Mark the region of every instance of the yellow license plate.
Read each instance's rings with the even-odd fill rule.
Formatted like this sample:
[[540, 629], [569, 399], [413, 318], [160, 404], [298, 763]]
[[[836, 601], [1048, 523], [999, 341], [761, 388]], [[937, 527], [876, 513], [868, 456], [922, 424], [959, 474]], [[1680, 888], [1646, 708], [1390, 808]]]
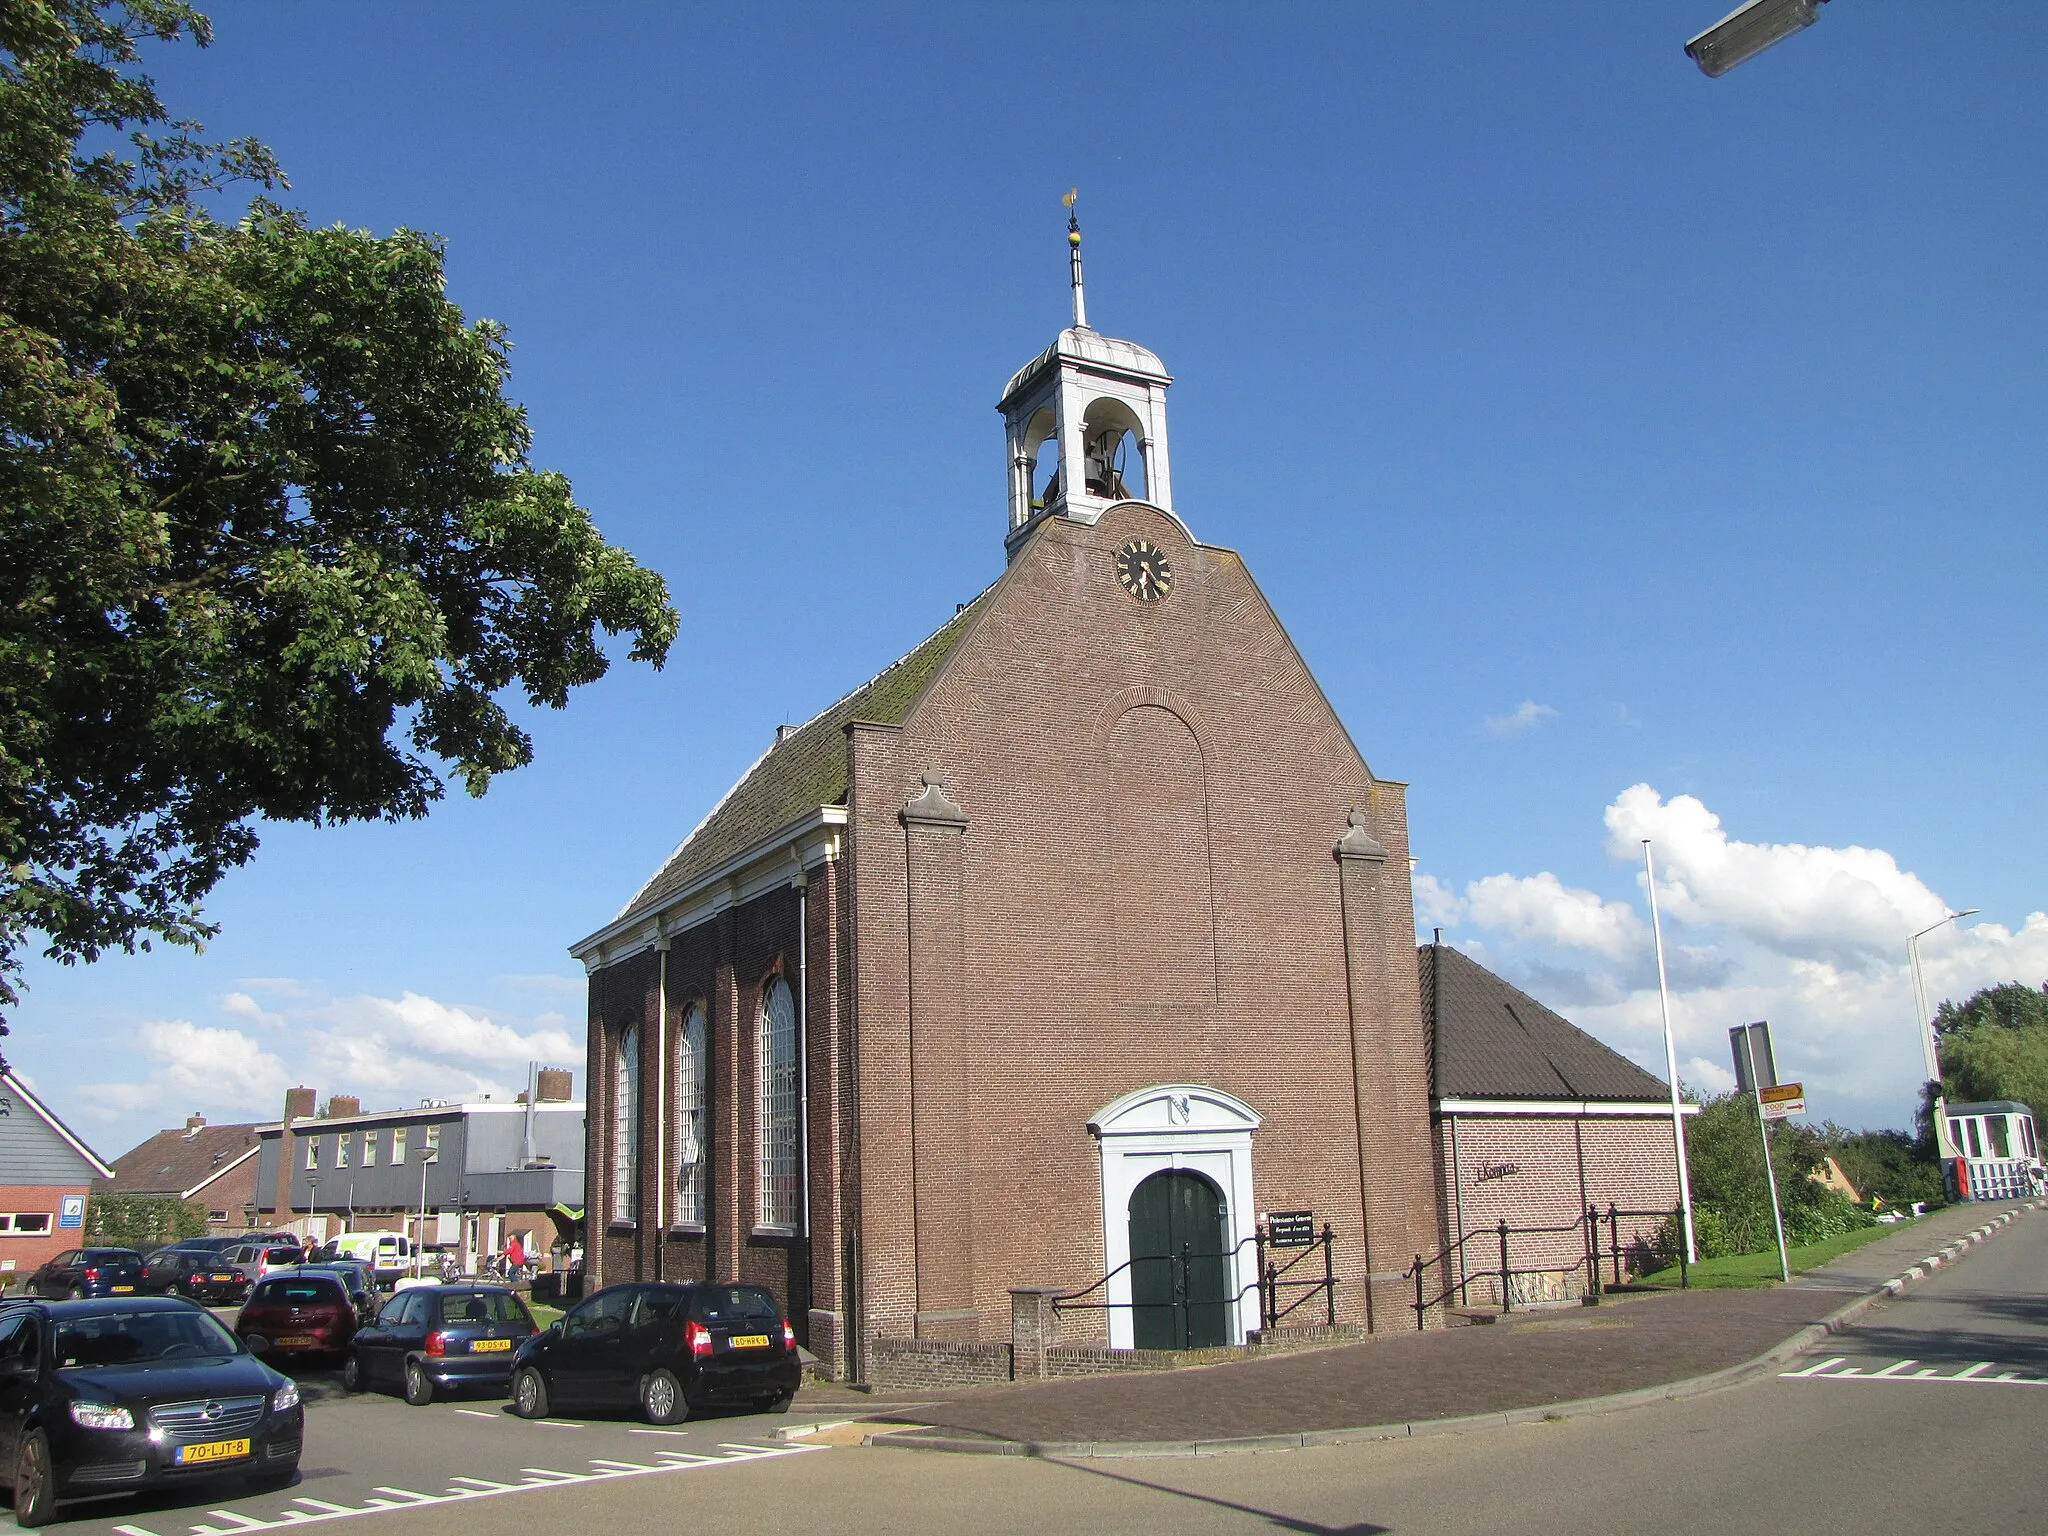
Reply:
[[511, 1343], [510, 1339], [479, 1339], [471, 1342], [470, 1348], [473, 1353], [510, 1351]]
[[729, 1341], [729, 1348], [767, 1347], [770, 1341], [766, 1335], [733, 1336]]
[[180, 1446], [176, 1449], [174, 1461], [178, 1465], [192, 1465], [239, 1458], [250, 1454], [251, 1443], [248, 1438]]
[[212, 1280], [217, 1283], [231, 1283], [238, 1278], [235, 1274], [216, 1274], [212, 1276]]
[[276, 1341], [278, 1346], [287, 1348], [298, 1347], [311, 1347], [315, 1342], [313, 1337], [309, 1335], [284, 1336]]
[[136, 1287], [130, 1285], [115, 1285], [109, 1288], [113, 1294], [123, 1294], [132, 1293]]

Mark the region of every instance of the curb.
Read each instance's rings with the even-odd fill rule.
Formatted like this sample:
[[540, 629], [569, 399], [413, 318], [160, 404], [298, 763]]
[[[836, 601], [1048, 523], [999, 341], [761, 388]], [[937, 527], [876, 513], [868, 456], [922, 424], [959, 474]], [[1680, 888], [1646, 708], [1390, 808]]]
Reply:
[[1998, 1230], [2045, 1203], [2035, 1199], [2003, 1213], [1915, 1263], [1872, 1292], [1850, 1302], [1750, 1360], [1685, 1380], [1568, 1402], [1458, 1417], [1342, 1429], [1184, 1441], [1019, 1441], [932, 1436], [913, 1430], [885, 1431], [864, 1437], [862, 1445], [948, 1453], [1074, 1459], [1178, 1458], [1257, 1453], [1329, 1445], [1463, 1433], [1476, 1429], [1586, 1417], [1702, 1395], [1769, 1371], [1856, 1324], [1870, 1310], [1889, 1301], [1936, 1270], [1951, 1265]]

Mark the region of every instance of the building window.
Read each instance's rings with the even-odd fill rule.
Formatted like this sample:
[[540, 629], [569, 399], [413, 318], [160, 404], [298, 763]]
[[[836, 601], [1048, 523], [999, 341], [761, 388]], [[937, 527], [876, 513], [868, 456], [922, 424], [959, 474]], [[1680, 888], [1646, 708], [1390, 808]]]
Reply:
[[378, 1161], [378, 1143], [380, 1132], [373, 1130], [366, 1130], [362, 1135], [362, 1166], [367, 1168], [376, 1166]]
[[439, 1147], [441, 1126], [438, 1122], [426, 1126], [424, 1132], [424, 1146], [427, 1153], [437, 1155]]
[[320, 1168], [319, 1143], [317, 1138], [310, 1137], [306, 1138], [306, 1158], [305, 1165], [308, 1170], [316, 1170]]
[[51, 1229], [51, 1216], [47, 1213], [0, 1213], [0, 1235], [47, 1234]]
[[613, 1133], [613, 1170], [612, 1221], [630, 1224], [637, 1219], [638, 1083], [639, 1074], [637, 1029], [629, 1026], [620, 1033], [614, 1078]]
[[708, 1125], [708, 1088], [707, 1033], [705, 1013], [701, 1004], [692, 1004], [686, 1015], [677, 1053], [675, 1098], [678, 1169], [675, 1220], [678, 1224], [701, 1225], [706, 1221], [708, 1178], [706, 1132]]
[[794, 1229], [798, 1219], [799, 1187], [797, 1056], [795, 1005], [788, 983], [778, 977], [769, 984], [760, 1009], [759, 1029], [760, 1225]]
[[224, 1208], [210, 1209], [208, 1213], [208, 1224], [226, 1226], [228, 1219], [228, 1211]]
[[354, 1139], [352, 1133], [345, 1133], [337, 1137], [337, 1158], [335, 1166], [339, 1169], [344, 1169], [350, 1167], [351, 1157], [351, 1145]]
[[399, 1126], [392, 1129], [391, 1163], [401, 1165], [405, 1162], [407, 1150], [407, 1127]]

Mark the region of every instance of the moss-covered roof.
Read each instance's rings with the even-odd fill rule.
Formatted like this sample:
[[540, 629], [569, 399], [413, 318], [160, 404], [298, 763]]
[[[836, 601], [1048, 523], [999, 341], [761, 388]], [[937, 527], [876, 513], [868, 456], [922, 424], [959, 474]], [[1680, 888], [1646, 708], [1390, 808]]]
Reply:
[[623, 921], [658, 908], [696, 881], [817, 807], [846, 803], [848, 763], [845, 727], [854, 720], [896, 725], [906, 720], [948, 657], [986, 606], [986, 591], [910, 653], [771, 746], [632, 899], [616, 921]]

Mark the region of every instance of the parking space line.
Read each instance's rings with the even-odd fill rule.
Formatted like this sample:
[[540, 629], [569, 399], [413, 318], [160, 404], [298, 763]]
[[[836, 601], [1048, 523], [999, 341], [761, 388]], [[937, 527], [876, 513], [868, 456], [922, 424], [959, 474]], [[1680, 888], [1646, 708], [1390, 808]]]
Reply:
[[565, 1429], [583, 1429], [586, 1425], [548, 1419], [522, 1420], [535, 1427]]
[[655, 1469], [653, 1465], [605, 1458], [592, 1458], [590, 1464], [594, 1466], [605, 1466], [645, 1471], [650, 1471]]
[[1830, 1368], [1845, 1363], [1848, 1357], [1832, 1357], [1798, 1371], [1780, 1373], [1786, 1377], [1808, 1377], [1826, 1371]]
[[1990, 1368], [1994, 1362], [1977, 1362], [1950, 1378], [1956, 1380], [1966, 1380]]
[[502, 1414], [462, 1408], [458, 1408], [453, 1411], [458, 1414], [495, 1421], [504, 1418]]
[[690, 1432], [680, 1430], [666, 1429], [632, 1428], [627, 1431], [630, 1433], [655, 1436], [686, 1437]]
[[[678, 1451], [662, 1451], [660, 1465], [592, 1462], [592, 1471], [579, 1473], [539, 1468], [522, 1468], [529, 1480], [514, 1484], [489, 1484], [484, 1480], [457, 1476], [450, 1481], [482, 1485], [452, 1490], [445, 1494], [429, 1495], [392, 1487], [378, 1487], [377, 1494], [394, 1496], [366, 1498], [356, 1507], [303, 1496], [291, 1500], [307, 1509], [283, 1509], [274, 1518], [262, 1519], [223, 1509], [205, 1513], [232, 1521], [226, 1530], [204, 1523], [189, 1526], [189, 1536], [244, 1536], [248, 1533], [439, 1504], [449, 1504], [581, 1483], [677, 1472], [809, 1453], [820, 1448], [803, 1446], [765, 1447], [727, 1444], [725, 1456], [707, 1456]], [[160, 1536], [159, 1532], [135, 1523], [114, 1526], [120, 1536]]]

